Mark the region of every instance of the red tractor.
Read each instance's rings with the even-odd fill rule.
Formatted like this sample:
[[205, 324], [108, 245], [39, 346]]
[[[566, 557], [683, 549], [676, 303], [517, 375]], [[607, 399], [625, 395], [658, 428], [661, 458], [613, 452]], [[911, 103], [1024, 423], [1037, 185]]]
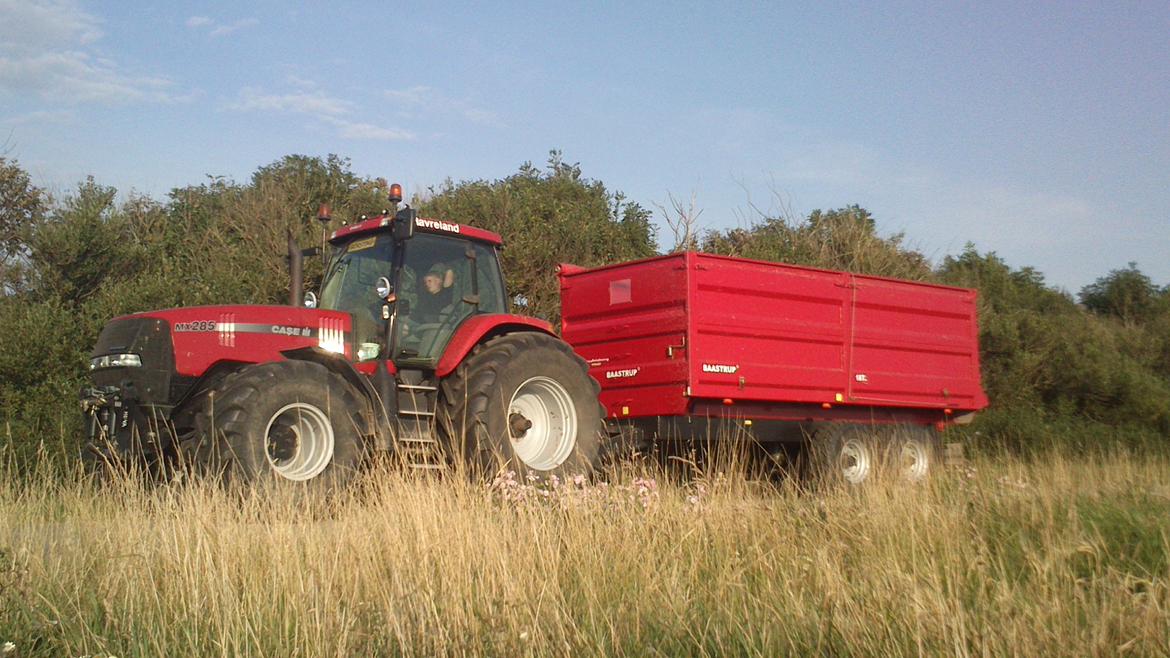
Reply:
[[[157, 467], [185, 464], [223, 474], [229, 480], [251, 483], [290, 481], [337, 484], [349, 479], [372, 452], [393, 451], [416, 469], [440, 469], [454, 459], [484, 470], [505, 463], [518, 470], [543, 474], [587, 471], [598, 463], [603, 426], [598, 383], [589, 376], [587, 364], [541, 320], [510, 314], [498, 256], [500, 235], [469, 226], [419, 217], [407, 206], [393, 215], [368, 219], [333, 232], [320, 293], [301, 296], [300, 252], [290, 240], [291, 297], [289, 306], [206, 306], [139, 313], [114, 319], [102, 330], [89, 365], [94, 386], [81, 393], [88, 426], [87, 454], [99, 462], [125, 463], [131, 455]], [[401, 203], [401, 187], [394, 185], [390, 201]]]

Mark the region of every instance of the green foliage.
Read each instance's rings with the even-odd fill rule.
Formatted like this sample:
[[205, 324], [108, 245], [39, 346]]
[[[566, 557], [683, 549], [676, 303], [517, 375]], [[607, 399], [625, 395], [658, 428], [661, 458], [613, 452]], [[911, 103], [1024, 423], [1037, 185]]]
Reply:
[[904, 246], [904, 235], [898, 234], [885, 238], [878, 236], [875, 219], [864, 208], [854, 205], [835, 210], [813, 211], [804, 221], [793, 221], [784, 217], [765, 217], [747, 229], [738, 228], [720, 232], [709, 232], [702, 241], [702, 250], [711, 253], [908, 279], [921, 280], [931, 278], [929, 261], [920, 253]]
[[527, 298], [529, 304], [528, 313], [557, 322], [559, 318], [559, 291], [554, 271], [559, 263], [592, 266], [650, 256], [656, 254], [649, 210], [625, 199], [621, 193], [610, 192], [603, 183], [583, 177], [580, 166], [563, 162], [560, 152], [552, 151], [544, 172], [526, 162], [516, 174], [502, 180], [449, 182], [430, 192], [432, 196], [421, 204], [420, 212], [426, 215], [469, 224], [502, 234], [506, 245], [501, 256], [509, 293]]
[[1126, 268], [1114, 270], [1082, 289], [1080, 293], [1080, 302], [1093, 312], [1118, 318], [1124, 322], [1131, 323], [1149, 320], [1163, 306], [1161, 298], [1167, 296], [1148, 277], [1137, 269], [1136, 263], [1130, 262]]
[[0, 290], [15, 290], [21, 283], [21, 268], [20, 258], [24, 252], [24, 237], [27, 230], [38, 223], [43, 216], [49, 200], [43, 191], [32, 185], [28, 175], [16, 162], [0, 157]]
[[1050, 444], [1055, 440], [1065, 447], [1088, 449], [1104, 441], [1123, 441], [1132, 445], [1149, 444], [1170, 436], [1170, 380], [1158, 366], [1164, 344], [1149, 326], [1125, 326], [1085, 311], [1066, 294], [1048, 287], [1039, 273], [1030, 268], [1012, 269], [993, 253], [980, 254], [969, 244], [961, 255], [944, 259], [937, 271], [940, 282], [979, 289], [980, 342], [985, 387], [995, 410], [982, 415], [974, 431], [982, 431], [998, 444], [1015, 448]]

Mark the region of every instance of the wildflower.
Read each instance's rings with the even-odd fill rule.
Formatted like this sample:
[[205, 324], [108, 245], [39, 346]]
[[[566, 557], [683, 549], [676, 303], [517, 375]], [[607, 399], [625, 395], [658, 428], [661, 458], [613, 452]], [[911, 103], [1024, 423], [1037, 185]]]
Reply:
[[519, 639], [524, 641], [528, 640], [530, 634], [526, 631], [522, 631], [519, 636]]
[[0, 647], [0, 655], [9, 655], [15, 653], [16, 647], [14, 643], [10, 641], [5, 641]]

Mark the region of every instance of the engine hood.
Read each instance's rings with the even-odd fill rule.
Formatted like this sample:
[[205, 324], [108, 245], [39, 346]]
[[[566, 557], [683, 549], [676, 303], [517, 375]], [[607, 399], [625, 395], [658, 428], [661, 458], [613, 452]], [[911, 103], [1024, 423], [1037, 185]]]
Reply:
[[258, 363], [283, 359], [281, 352], [306, 347], [319, 347], [352, 358], [354, 353], [352, 326], [352, 317], [345, 312], [287, 306], [224, 305], [179, 308], [141, 313], [116, 318], [110, 322], [111, 326], [130, 320], [148, 319], [162, 321], [168, 325], [174, 348], [174, 368], [178, 375], [199, 377], [216, 363], [223, 361]]

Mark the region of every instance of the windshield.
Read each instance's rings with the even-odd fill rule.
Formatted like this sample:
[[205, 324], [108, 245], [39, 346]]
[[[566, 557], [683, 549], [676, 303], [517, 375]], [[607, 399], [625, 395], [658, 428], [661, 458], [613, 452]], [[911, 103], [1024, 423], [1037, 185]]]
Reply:
[[418, 232], [406, 245], [404, 261], [398, 283], [396, 363], [419, 367], [432, 367], [437, 361], [455, 330], [464, 319], [475, 313], [505, 313], [504, 295], [497, 256], [492, 246], [460, 239]]
[[392, 271], [391, 260], [393, 243], [391, 235], [387, 232], [376, 235], [357, 238], [335, 249], [333, 258], [323, 278], [319, 304], [321, 308], [347, 312], [353, 315], [358, 360], [376, 359], [384, 348], [384, 322], [382, 318], [383, 301], [376, 294], [376, 284], [379, 277], [391, 277]]
[[401, 267], [394, 273], [394, 243], [390, 231], [371, 236], [359, 237], [338, 246], [324, 276], [320, 296], [320, 308], [352, 313], [359, 361], [385, 357], [386, 320], [381, 317], [385, 303], [375, 291], [378, 278], [385, 276], [393, 282], [397, 300], [391, 307], [395, 319], [394, 360], [400, 366], [424, 368], [434, 367], [454, 332], [463, 320], [475, 313], [504, 313], [506, 308], [503, 283], [494, 246], [462, 239], [418, 232], [402, 246]]

